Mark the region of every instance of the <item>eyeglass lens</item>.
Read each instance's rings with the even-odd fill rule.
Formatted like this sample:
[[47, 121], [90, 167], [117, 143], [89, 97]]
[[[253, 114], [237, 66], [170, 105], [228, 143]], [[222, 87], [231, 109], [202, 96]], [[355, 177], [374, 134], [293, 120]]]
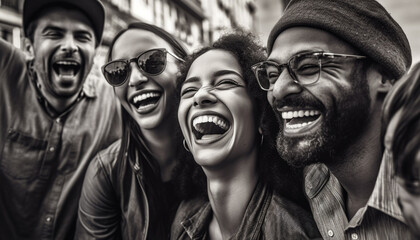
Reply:
[[[319, 56], [310, 54], [306, 55], [298, 55], [291, 58], [288, 63], [290, 71], [291, 77], [302, 85], [306, 85], [311, 84], [315, 82], [319, 79], [321, 66], [319, 60]], [[284, 69], [286, 65], [278, 65], [274, 63], [270, 62], [265, 62], [256, 68], [256, 72], [257, 78], [262, 88], [267, 90], [270, 89], [270, 86], [275, 83], [277, 79]]]

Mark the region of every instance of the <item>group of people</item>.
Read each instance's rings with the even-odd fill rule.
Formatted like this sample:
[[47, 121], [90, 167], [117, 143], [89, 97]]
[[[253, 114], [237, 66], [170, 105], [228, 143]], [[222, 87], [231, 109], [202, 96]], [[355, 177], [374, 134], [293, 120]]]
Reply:
[[99, 0], [25, 0], [23, 8], [24, 52], [0, 39], [0, 125], [0, 239], [268, 239], [420, 239], [420, 109], [420, 63], [411, 69], [411, 51], [405, 32], [376, 0], [291, 0], [270, 34], [265, 49], [250, 32], [238, 29], [225, 35], [210, 45], [190, 53], [178, 39], [159, 27], [141, 22], [132, 23], [113, 38], [101, 76], [91, 73], [96, 49], [101, 44], [105, 15], [103, 6]]

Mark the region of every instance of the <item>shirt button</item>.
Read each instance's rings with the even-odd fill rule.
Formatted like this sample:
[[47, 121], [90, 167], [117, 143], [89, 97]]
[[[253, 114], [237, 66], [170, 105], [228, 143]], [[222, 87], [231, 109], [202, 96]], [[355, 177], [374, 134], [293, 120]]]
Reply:
[[50, 147], [49, 150], [50, 152], [54, 152], [55, 150], [55, 148], [54, 147]]
[[352, 233], [351, 235], [352, 239], [356, 240], [357, 238], [358, 240], [358, 235], [356, 233]]
[[334, 236], [334, 232], [332, 230], [328, 230], [328, 233], [327, 231], [328, 236], [333, 237]]
[[51, 217], [47, 217], [46, 220], [47, 222], [51, 222], [52, 218]]
[[60, 117], [59, 119], [58, 117], [56, 120], [57, 123], [60, 123], [61, 121]]

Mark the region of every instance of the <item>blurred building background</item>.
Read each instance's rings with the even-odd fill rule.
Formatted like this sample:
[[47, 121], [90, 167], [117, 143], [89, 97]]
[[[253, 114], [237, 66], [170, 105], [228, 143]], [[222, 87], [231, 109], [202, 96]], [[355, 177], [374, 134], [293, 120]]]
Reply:
[[[129, 22], [140, 21], [155, 24], [163, 28], [181, 40], [191, 50], [207, 45], [215, 40], [225, 31], [235, 27], [240, 27], [252, 31], [260, 37], [261, 43], [265, 44], [269, 33], [271, 29], [281, 15], [284, 8], [290, 0], [101, 0], [106, 9], [106, 22], [103, 43], [98, 52], [96, 61], [102, 65], [109, 45], [116, 33], [127, 26]], [[420, 62], [420, 0], [379, 0], [402, 27], [408, 36], [413, 52], [413, 62]], [[0, 37], [21, 48], [22, 46], [21, 16], [23, 0], [0, 0]]]

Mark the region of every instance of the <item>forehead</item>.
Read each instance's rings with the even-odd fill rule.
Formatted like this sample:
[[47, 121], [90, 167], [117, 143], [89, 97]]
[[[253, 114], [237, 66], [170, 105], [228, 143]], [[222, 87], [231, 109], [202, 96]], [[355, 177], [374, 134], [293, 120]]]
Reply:
[[149, 31], [140, 29], [130, 29], [125, 32], [118, 38], [114, 44], [112, 51], [112, 59], [127, 58], [131, 58], [136, 56], [140, 53], [151, 49], [158, 48], [165, 48], [169, 50], [173, 50], [172, 49], [171, 45], [157, 35]]
[[320, 51], [336, 53], [340, 53], [355, 54], [355, 50], [348, 44], [330, 33], [319, 29], [306, 27], [294, 27], [285, 30], [277, 37], [273, 45], [273, 49], [268, 58], [275, 61], [284, 62], [288, 60], [292, 56], [298, 53], [308, 51]]
[[224, 70], [228, 70], [233, 71], [237, 73], [242, 74], [242, 70], [238, 62], [232, 53], [228, 52], [228, 51], [216, 49], [217, 50], [211, 50], [207, 52], [195, 59], [191, 66], [187, 75], [187, 78], [194, 77], [207, 77], [212, 75], [213, 73]]
[[93, 33], [93, 29], [92, 24], [90, 20], [84, 13], [79, 10], [74, 8], [67, 9], [57, 6], [49, 7], [42, 11], [37, 19], [36, 17], [37, 25], [37, 29], [42, 29], [46, 27], [53, 27], [74, 29], [78, 29], [91, 32]]

